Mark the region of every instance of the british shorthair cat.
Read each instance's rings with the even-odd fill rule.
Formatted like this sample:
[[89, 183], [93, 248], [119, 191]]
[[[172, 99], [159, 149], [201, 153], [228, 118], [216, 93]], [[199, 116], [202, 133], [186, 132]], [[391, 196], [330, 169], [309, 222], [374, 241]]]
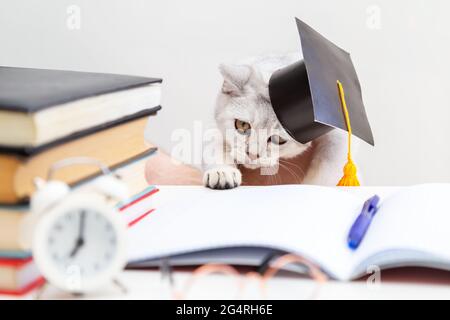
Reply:
[[297, 142], [283, 129], [276, 116], [271, 105], [268, 89], [269, 76], [275, 71], [301, 59], [296, 53], [286, 55], [272, 55], [250, 59], [234, 65], [220, 65], [220, 71], [223, 77], [223, 84], [217, 98], [215, 113], [216, 124], [222, 135], [207, 144], [204, 148], [216, 148], [215, 156], [205, 159], [203, 165], [203, 182], [206, 187], [217, 189], [227, 189], [237, 187], [242, 184], [251, 185], [286, 184], [297, 184], [336, 185], [342, 175], [342, 168], [346, 161], [347, 151], [347, 133], [339, 129], [335, 129], [311, 142], [304, 144]]

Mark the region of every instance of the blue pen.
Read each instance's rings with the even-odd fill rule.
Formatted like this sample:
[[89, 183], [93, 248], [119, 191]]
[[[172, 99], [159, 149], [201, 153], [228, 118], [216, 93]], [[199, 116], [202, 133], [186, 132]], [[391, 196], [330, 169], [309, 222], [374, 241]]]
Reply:
[[361, 212], [353, 224], [349, 232], [348, 237], [348, 245], [352, 250], [356, 250], [360, 244], [364, 237], [378, 209], [378, 203], [380, 199], [378, 195], [374, 195], [374, 196], [368, 199], [364, 204]]

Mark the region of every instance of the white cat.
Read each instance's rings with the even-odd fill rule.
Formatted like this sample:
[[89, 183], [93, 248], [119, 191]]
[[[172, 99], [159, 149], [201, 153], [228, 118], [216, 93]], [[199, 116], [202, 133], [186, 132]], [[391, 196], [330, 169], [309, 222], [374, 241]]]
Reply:
[[[220, 71], [224, 79], [222, 88], [218, 95], [216, 104], [215, 115], [216, 125], [223, 135], [204, 147], [209, 148], [216, 148], [216, 155], [206, 161], [203, 165], [203, 182], [205, 186], [215, 189], [227, 189], [239, 186], [242, 182], [248, 169], [259, 169], [262, 174], [266, 174], [262, 169], [275, 168], [279, 166], [286, 167], [286, 163], [294, 161], [308, 150], [312, 150], [311, 158], [306, 166], [302, 164], [291, 163], [291, 169], [288, 169], [289, 174], [299, 178], [294, 181], [297, 183], [327, 185], [335, 185], [342, 175], [342, 169], [346, 161], [347, 149], [347, 133], [339, 129], [335, 129], [307, 144], [303, 144], [296, 141], [282, 128], [271, 106], [268, 90], [268, 84], [271, 74], [275, 71], [300, 59], [299, 55], [291, 54], [281, 56], [273, 55], [255, 58], [233, 65], [220, 65]], [[283, 183], [279, 177], [271, 177], [272, 184]], [[245, 182], [253, 184], [251, 180], [250, 176]]]

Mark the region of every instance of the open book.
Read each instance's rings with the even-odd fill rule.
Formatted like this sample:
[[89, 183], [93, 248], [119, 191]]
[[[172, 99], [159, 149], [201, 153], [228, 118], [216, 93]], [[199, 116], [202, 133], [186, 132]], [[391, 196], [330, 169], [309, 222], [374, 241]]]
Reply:
[[[240, 187], [236, 189], [220, 191], [197, 187], [162, 187], [158, 195], [151, 199], [152, 203], [141, 203], [143, 207], [156, 206], [156, 211], [129, 230], [128, 237], [130, 267], [157, 265], [161, 258], [169, 257], [172, 265], [193, 265], [211, 262], [251, 265], [259, 265], [273, 250], [299, 254], [315, 263], [333, 278], [341, 280], [349, 280], [362, 276], [375, 265], [382, 269], [400, 266], [425, 266], [450, 270], [450, 184], [429, 184], [400, 188], [335, 188], [299, 185], [260, 187]], [[379, 209], [366, 235], [358, 249], [354, 251], [347, 246], [348, 231], [363, 207], [364, 201], [375, 193], [381, 197]]]

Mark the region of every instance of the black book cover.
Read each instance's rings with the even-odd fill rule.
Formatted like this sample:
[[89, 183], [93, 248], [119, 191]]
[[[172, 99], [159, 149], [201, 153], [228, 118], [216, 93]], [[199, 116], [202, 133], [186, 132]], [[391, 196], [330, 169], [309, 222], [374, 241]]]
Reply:
[[4, 67], [0, 66], [0, 110], [4, 110], [27, 113], [33, 113], [48, 108], [72, 101], [97, 95], [115, 92], [154, 83], [162, 82], [162, 79], [134, 76], [111, 74], [56, 70], [9, 67]]

